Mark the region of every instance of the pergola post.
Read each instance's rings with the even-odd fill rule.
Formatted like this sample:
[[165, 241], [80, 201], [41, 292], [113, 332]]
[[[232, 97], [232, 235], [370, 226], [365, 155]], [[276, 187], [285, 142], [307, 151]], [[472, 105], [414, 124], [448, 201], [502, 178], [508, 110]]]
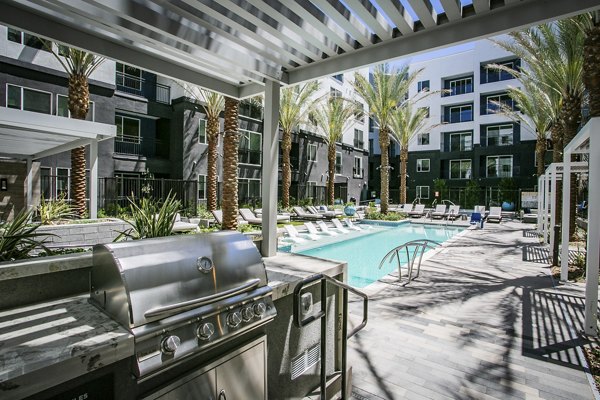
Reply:
[[[558, 194], [556, 189], [557, 187], [557, 180], [558, 170], [559, 164], [553, 163], [551, 166], [551, 175], [550, 177], [551, 181], [550, 186], [551, 194], [550, 198], [551, 210], [549, 227], [550, 239], [550, 251], [553, 251], [556, 238], [554, 232], [554, 227], [556, 223], [556, 216], [559, 211], [556, 206], [557, 202]], [[556, 265], [556, 261], [553, 260], [553, 265]]]
[[538, 178], [538, 182], [537, 195], [538, 199], [537, 206], [537, 230], [538, 232], [542, 232], [542, 212], [544, 208], [543, 205], [543, 194], [545, 189], [544, 188], [544, 175], [540, 175]]
[[279, 135], [278, 129], [280, 97], [280, 89], [279, 84], [267, 79], [265, 87], [263, 137], [262, 151], [263, 155], [262, 178], [262, 230], [263, 236], [261, 250], [262, 255], [265, 257], [275, 256], [277, 251], [277, 217], [278, 163]]
[[563, 177], [562, 181], [563, 185], [562, 200], [562, 209], [561, 246], [562, 244], [561, 253], [561, 263], [560, 265], [561, 269], [560, 280], [563, 282], [567, 282], [568, 278], [569, 246], [570, 206], [571, 208], [570, 199], [570, 193], [571, 189], [570, 185], [571, 181], [570, 177], [571, 171], [571, 152], [567, 150], [564, 151], [563, 170]]
[[588, 193], [588, 225], [587, 248], [586, 275], [585, 316], [585, 334], [597, 336], [598, 283], [600, 256], [600, 218], [600, 183], [597, 175], [600, 170], [600, 142], [599, 131], [593, 131], [592, 127], [596, 127], [600, 128], [600, 118], [594, 118], [588, 122], [590, 131], [589, 134], [589, 160]]
[[[545, 175], [544, 190], [544, 204], [543, 227], [543, 243], [548, 243], [548, 216], [551, 210], [550, 207], [550, 174], [549, 167], [546, 171]], [[551, 211], [554, 212], [554, 210]]]
[[90, 195], [89, 206], [89, 218], [93, 219], [97, 218], [98, 198], [98, 140], [91, 140], [90, 145], [90, 186], [89, 191]]

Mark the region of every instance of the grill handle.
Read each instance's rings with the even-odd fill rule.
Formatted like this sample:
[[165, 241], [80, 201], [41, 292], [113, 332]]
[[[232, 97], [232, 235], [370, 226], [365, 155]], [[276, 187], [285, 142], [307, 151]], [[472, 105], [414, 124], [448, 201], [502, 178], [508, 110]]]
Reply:
[[248, 281], [240, 286], [218, 293], [183, 302], [155, 308], [149, 310], [144, 313], [144, 317], [149, 318], [161, 315], [168, 312], [177, 311], [181, 311], [188, 308], [197, 307], [210, 303], [222, 300], [250, 290], [259, 285], [260, 279], [256, 278]]

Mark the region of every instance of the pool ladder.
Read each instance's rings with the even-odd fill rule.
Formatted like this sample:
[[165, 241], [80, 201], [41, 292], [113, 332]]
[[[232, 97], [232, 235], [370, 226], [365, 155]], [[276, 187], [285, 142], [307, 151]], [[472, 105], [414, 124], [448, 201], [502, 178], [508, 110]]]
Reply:
[[[397, 259], [398, 267], [398, 281], [402, 280], [401, 266], [406, 264], [407, 270], [407, 276], [408, 282], [419, 276], [421, 263], [422, 262], [423, 254], [429, 249], [433, 249], [442, 244], [438, 242], [428, 239], [418, 239], [403, 244], [393, 249], [384, 256], [379, 265], [380, 270], [387, 259], [389, 263]], [[401, 260], [400, 254], [406, 252], [406, 262], [403, 264]], [[416, 263], [416, 274], [413, 278], [413, 272], [415, 269], [415, 261]]]

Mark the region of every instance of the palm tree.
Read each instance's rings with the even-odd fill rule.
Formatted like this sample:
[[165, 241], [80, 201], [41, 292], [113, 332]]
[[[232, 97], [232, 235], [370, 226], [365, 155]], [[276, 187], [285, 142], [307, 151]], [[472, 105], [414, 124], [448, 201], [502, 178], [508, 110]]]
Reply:
[[224, 110], [225, 100], [223, 96], [217, 93], [205, 90], [197, 86], [181, 83], [186, 93], [194, 100], [201, 103], [205, 111], [206, 117], [206, 129], [208, 145], [207, 152], [207, 210], [212, 211], [217, 209], [217, 169], [218, 151], [219, 121], [220, 113]]
[[395, 109], [392, 115], [391, 126], [391, 133], [393, 138], [397, 141], [400, 146], [400, 203], [406, 203], [406, 195], [407, 189], [406, 185], [408, 154], [408, 148], [410, 140], [418, 134], [431, 127], [427, 126], [428, 110], [425, 108], [421, 108], [413, 109], [413, 101], [407, 101]]
[[379, 144], [381, 152], [381, 164], [380, 168], [381, 178], [381, 213], [387, 213], [389, 201], [389, 156], [388, 152], [390, 141], [391, 122], [393, 111], [405, 98], [411, 85], [416, 79], [421, 70], [410, 73], [407, 65], [403, 66], [398, 69], [392, 69], [387, 65], [383, 64], [375, 68], [372, 77], [372, 83], [360, 73], [355, 74], [354, 86], [359, 96], [363, 98], [369, 108], [369, 113], [375, 120], [379, 127]]
[[340, 97], [332, 97], [325, 101], [321, 107], [315, 108], [312, 115], [321, 134], [328, 146], [328, 180], [327, 185], [328, 205], [334, 205], [334, 189], [336, 157], [336, 143], [341, 141], [344, 131], [354, 119], [358, 109], [355, 102], [344, 99]]
[[[89, 109], [89, 85], [88, 81], [89, 77], [105, 59], [102, 57], [80, 50], [74, 49], [64, 46], [59, 46], [60, 55], [56, 53], [51, 46], [49, 49], [64, 69], [68, 75], [68, 107], [71, 117], [75, 119], [85, 120]], [[81, 217], [85, 215], [86, 211], [86, 172], [85, 147], [81, 146], [71, 150], [71, 162], [70, 185], [72, 196], [74, 211]]]
[[291, 180], [291, 171], [290, 154], [292, 142], [292, 133], [300, 124], [305, 123], [312, 108], [315, 103], [314, 95], [318, 90], [320, 85], [318, 81], [314, 81], [303, 85], [282, 89], [279, 116], [280, 126], [282, 130], [282, 139], [281, 143], [282, 153], [282, 204], [283, 208], [289, 207], [289, 203]]
[[586, 21], [582, 28], [587, 35], [584, 42], [583, 79], [589, 98], [589, 107], [590, 117], [600, 117], [600, 12], [596, 11], [590, 14], [590, 19]]
[[238, 116], [239, 100], [234, 99], [229, 97], [225, 97], [223, 155], [223, 182], [222, 205], [223, 217], [222, 230], [236, 230], [238, 223], [237, 217], [238, 213], [238, 149], [239, 145]]

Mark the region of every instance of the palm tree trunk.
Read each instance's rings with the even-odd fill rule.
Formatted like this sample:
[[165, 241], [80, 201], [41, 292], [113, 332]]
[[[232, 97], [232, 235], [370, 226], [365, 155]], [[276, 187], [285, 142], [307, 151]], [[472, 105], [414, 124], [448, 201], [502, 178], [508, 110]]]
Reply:
[[[71, 197], [74, 210], [81, 219], [86, 213], [87, 206], [86, 201], [86, 170], [85, 147], [81, 146], [71, 150], [71, 166], [70, 179]], [[82, 74], [69, 74], [68, 105], [72, 118], [76, 119], [85, 120], [88, 112], [89, 104], [89, 89], [88, 80], [86, 76]]]
[[381, 207], [381, 211], [383, 214], [387, 214], [389, 202], [389, 156], [388, 151], [390, 142], [389, 133], [387, 127], [380, 127], [379, 143], [381, 152], [381, 165], [380, 169], [381, 183], [380, 193]]
[[207, 184], [207, 207], [209, 211], [213, 211], [217, 209], [217, 175], [218, 149], [219, 119], [210, 117], [207, 121], [208, 145], [208, 150], [207, 171], [208, 175]]
[[600, 26], [597, 22], [594, 27], [587, 33], [587, 36], [584, 42], [583, 79], [585, 85], [589, 96], [589, 105], [590, 117], [600, 117]]
[[[581, 97], [572, 95], [571, 95], [564, 98], [563, 105], [561, 109], [561, 119], [563, 127], [563, 149], [570, 143], [577, 133], [581, 119]], [[569, 223], [569, 237], [573, 238], [576, 231], [576, 213], [577, 191], [577, 179], [575, 174], [571, 174], [569, 178], [571, 187], [570, 194]], [[573, 154], [571, 157], [571, 161], [575, 161]]]
[[407, 172], [408, 150], [408, 146], [402, 146], [400, 153], [400, 203], [403, 204], [407, 202]]
[[225, 99], [224, 126], [224, 138], [223, 145], [224, 149], [223, 162], [223, 184], [222, 205], [223, 219], [222, 230], [236, 230], [238, 223], [238, 177], [237, 173], [238, 165], [238, 149], [239, 145], [238, 124], [238, 112], [239, 100], [227, 97]]
[[291, 131], [285, 129], [282, 134], [282, 140], [281, 144], [282, 152], [282, 204], [283, 208], [287, 208], [291, 205], [289, 203], [291, 180], [291, 171], [290, 154], [292, 142]]
[[327, 191], [328, 205], [334, 205], [334, 191], [335, 175], [336, 153], [336, 149], [335, 142], [329, 143], [328, 148], [328, 174]]
[[546, 139], [541, 136], [537, 138], [535, 152], [536, 152], [537, 166], [537, 175], [538, 177], [544, 174], [545, 168], [545, 162], [544, 162], [546, 147]]
[[[563, 161], [562, 157], [563, 143], [563, 136], [562, 127], [559, 122], [554, 122], [550, 128], [551, 134], [551, 138], [553, 147], [552, 163], [558, 163]], [[551, 212], [555, 213], [555, 210], [562, 210], [562, 182], [557, 180], [555, 189], [556, 191], [556, 200]], [[555, 216], [556, 224], [561, 225], [562, 221], [562, 213], [558, 212]]]

